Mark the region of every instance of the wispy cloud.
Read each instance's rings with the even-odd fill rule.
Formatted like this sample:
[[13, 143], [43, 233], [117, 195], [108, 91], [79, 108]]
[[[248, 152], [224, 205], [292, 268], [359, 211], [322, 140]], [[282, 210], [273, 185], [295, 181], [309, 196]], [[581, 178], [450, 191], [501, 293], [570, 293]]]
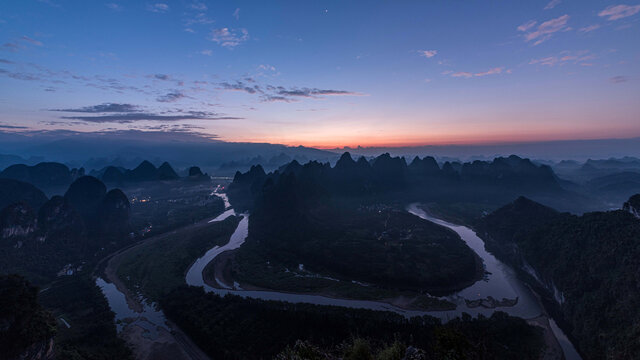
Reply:
[[419, 52], [421, 56], [428, 58], [431, 58], [437, 55], [437, 50], [420, 50]]
[[174, 90], [174, 91], [168, 93], [164, 95], [160, 96], [156, 98], [156, 101], [161, 102], [175, 102], [180, 100], [186, 97], [186, 95], [179, 91]]
[[43, 80], [43, 78], [35, 74], [18, 72], [14, 72], [3, 69], [0, 69], [0, 75], [3, 75], [13, 79], [19, 80], [32, 81], [36, 81]]
[[573, 52], [571, 51], [564, 51], [557, 55], [544, 57], [530, 60], [529, 63], [531, 65], [539, 65], [552, 67], [558, 65], [560, 66], [569, 63], [588, 66], [592, 64], [587, 62], [596, 58], [596, 56], [588, 51], [584, 50], [582, 51]]
[[27, 36], [23, 36], [22, 35], [21, 40], [28, 42], [33, 45], [40, 46], [44, 45], [43, 44], [43, 43], [39, 41], [34, 39]]
[[597, 16], [605, 17], [610, 21], [616, 20], [632, 16], [640, 12], [640, 5], [633, 5], [633, 6], [621, 4], [622, 5], [618, 5], [610, 6], [599, 12]]
[[208, 8], [205, 3], [199, 2], [195, 2], [190, 5], [191, 8], [196, 10], [199, 11], [206, 11]]
[[246, 29], [231, 29], [224, 27], [226, 28], [221, 28], [212, 30], [210, 39], [215, 42], [224, 47], [233, 48], [248, 40], [250, 35]]
[[323, 89], [313, 88], [297, 88], [287, 89], [283, 87], [270, 87], [275, 90], [278, 95], [290, 97], [305, 97], [332, 96], [343, 96], [347, 95], [351, 96], [356, 95], [361, 95], [354, 92], [342, 90]]
[[533, 20], [531, 20], [524, 23], [517, 27], [517, 30], [520, 31], [524, 32], [527, 31], [537, 24], [537, 21]]
[[613, 77], [612, 77], [608, 80], [612, 83], [623, 83], [629, 81], [629, 77], [625, 76], [615, 76]]
[[561, 3], [561, 0], [551, 0], [544, 8], [544, 10], [547, 10], [555, 8], [555, 7]]
[[276, 72], [276, 68], [274, 66], [267, 64], [261, 64], [258, 66], [258, 70], [262, 71], [271, 72]]
[[12, 52], [16, 52], [26, 47], [25, 45], [29, 44], [36, 46], [43, 46], [42, 42], [36, 39], [23, 35], [23, 36], [13, 41], [2, 44], [3, 49]]
[[155, 4], [151, 4], [147, 5], [147, 10], [150, 11], [158, 13], [163, 13], [168, 11], [170, 6], [164, 3], [153, 3]]
[[240, 16], [240, 8], [236, 8], [234, 12], [233, 13], [233, 17], [237, 20], [239, 20]]
[[570, 17], [571, 16], [565, 14], [559, 17], [544, 22], [536, 26], [536, 21], [526, 23], [521, 25], [517, 29], [520, 31], [525, 33], [524, 37], [526, 42], [534, 41], [533, 45], [538, 45], [552, 37], [556, 32], [569, 30], [567, 23]]
[[170, 75], [164, 74], [155, 74], [154, 73], [153, 78], [160, 80], [167, 81], [171, 80], [171, 79]]
[[262, 93], [263, 92], [260, 87], [259, 85], [250, 85], [246, 84], [242, 81], [237, 81], [234, 83], [229, 83], [227, 82], [219, 83], [223, 90], [240, 91], [246, 92], [250, 94]]
[[208, 18], [206, 14], [204, 13], [197, 13], [192, 17], [186, 20], [186, 23], [185, 21], [186, 26], [190, 26], [195, 24], [200, 25], [204, 25], [211, 24], [215, 22], [213, 19]]
[[598, 24], [593, 24], [595, 25], [591, 25], [580, 28], [579, 31], [585, 33], [591, 32], [596, 30], [600, 28], [602, 26]]
[[213, 54], [212, 50], [206, 49], [208, 50], [203, 50], [199, 53], [203, 55], [210, 56]]
[[184, 114], [168, 115], [153, 113], [127, 113], [92, 116], [64, 116], [60, 119], [83, 121], [93, 123], [118, 123], [122, 124], [131, 123], [139, 121], [161, 121], [166, 122], [188, 120], [237, 120], [243, 118], [226, 116], [214, 113], [206, 112], [189, 112]]
[[28, 127], [16, 125], [14, 125], [0, 124], [0, 129], [28, 129]]
[[55, 109], [51, 109], [50, 111], [66, 112], [87, 113], [101, 113], [116, 112], [120, 113], [139, 112], [140, 108], [136, 105], [124, 103], [104, 103], [102, 104], [88, 106], [77, 108]]
[[447, 71], [443, 72], [443, 75], [450, 75], [451, 77], [460, 78], [485, 77], [483, 76], [495, 75], [505, 73], [511, 73], [511, 70], [507, 70], [503, 67], [495, 67], [485, 71], [475, 73], [464, 71], [452, 72], [454, 71]]
[[473, 74], [469, 72], [455, 72], [450, 75], [453, 77], [458, 77], [469, 78], [473, 77]]
[[224, 82], [219, 84], [222, 90], [241, 91], [250, 94], [255, 94], [260, 95], [262, 101], [267, 102], [281, 101], [282, 102], [292, 102], [299, 98], [320, 98], [328, 96], [358, 96], [363, 94], [345, 90], [326, 89], [303, 87], [288, 87], [270, 85], [262, 86], [255, 84], [255, 80], [247, 77], [246, 81], [254, 84], [248, 84], [243, 81], [236, 81], [232, 83]]
[[106, 6], [110, 9], [114, 11], [122, 11], [122, 9], [123, 9], [121, 5], [114, 3], [107, 3]]
[[502, 67], [496, 67], [498, 68], [493, 68], [483, 72], [475, 73], [474, 76], [479, 77], [490, 75], [499, 74], [503, 72], [504, 68]]

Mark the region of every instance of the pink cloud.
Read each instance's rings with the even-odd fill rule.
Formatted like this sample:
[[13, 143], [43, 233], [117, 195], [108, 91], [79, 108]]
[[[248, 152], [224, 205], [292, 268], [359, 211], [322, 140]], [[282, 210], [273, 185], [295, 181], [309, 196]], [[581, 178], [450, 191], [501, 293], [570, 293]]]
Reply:
[[599, 29], [601, 26], [597, 24], [592, 25], [588, 26], [579, 29], [580, 32], [586, 33]]
[[447, 72], [443, 72], [444, 75], [449, 75], [453, 77], [460, 78], [485, 77], [483, 76], [500, 74], [504, 72], [505, 73], [511, 74], [512, 71], [510, 69], [506, 70], [502, 67], [496, 67], [483, 72], [474, 73], [468, 72], [453, 72], [449, 71]]
[[598, 13], [599, 17], [607, 17], [607, 20], [611, 21], [620, 19], [634, 15], [640, 11], [640, 5], [636, 5], [632, 6], [622, 4], [620, 5], [610, 6]]
[[531, 20], [517, 27], [517, 30], [520, 31], [524, 32], [529, 30], [530, 29], [534, 26], [535, 26], [537, 22], [535, 20]]
[[431, 58], [435, 56], [437, 54], [437, 50], [420, 50], [419, 52], [421, 56], [423, 56], [427, 58]]
[[544, 8], [544, 10], [547, 10], [552, 9], [557, 6], [557, 5], [561, 3], [561, 0], [551, 0]]
[[533, 59], [529, 61], [529, 65], [540, 65], [552, 67], [556, 65], [563, 65], [570, 62], [584, 66], [589, 66], [594, 65], [590, 63], [586, 63], [586, 61], [595, 59], [597, 57], [586, 50], [575, 52], [565, 51], [561, 52], [558, 56], [550, 56], [542, 58], [537, 59]]
[[490, 69], [487, 71], [474, 74], [474, 76], [479, 77], [496, 74], [498, 74], [502, 73], [503, 69], [503, 67], [497, 67], [499, 68], [494, 68]]
[[453, 77], [460, 77], [469, 78], [473, 76], [473, 74], [469, 72], [456, 72], [450, 75]]
[[[549, 39], [555, 32], [570, 30], [567, 26], [567, 22], [571, 16], [565, 14], [565, 15], [544, 22], [537, 26], [537, 28], [533, 31], [527, 32], [525, 35], [525, 39], [527, 42], [534, 41], [534, 45], [538, 45], [543, 42]], [[527, 30], [521, 30], [521, 28], [524, 24], [517, 28], [518, 30], [526, 32], [535, 26], [533, 25], [523, 28]]]

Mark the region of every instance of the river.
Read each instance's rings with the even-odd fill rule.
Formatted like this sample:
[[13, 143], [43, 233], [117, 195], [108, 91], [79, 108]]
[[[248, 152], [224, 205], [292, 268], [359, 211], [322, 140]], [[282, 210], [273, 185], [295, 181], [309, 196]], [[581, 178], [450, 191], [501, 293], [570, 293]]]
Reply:
[[[239, 248], [247, 238], [250, 215], [237, 213], [230, 208], [209, 222], [221, 221], [232, 215], [244, 216], [227, 244], [213, 247], [194, 262], [187, 272], [185, 280], [189, 286], [202, 286], [206, 291], [221, 295], [232, 294], [251, 298], [323, 305], [328, 305], [386, 311], [392, 311], [408, 317], [427, 315], [433, 316], [445, 321], [459, 316], [464, 312], [474, 316], [481, 314], [489, 316], [498, 309], [511, 315], [527, 319], [533, 318], [542, 314], [543, 310], [533, 293], [517, 278], [514, 270], [499, 260], [485, 249], [483, 241], [469, 228], [444, 221], [430, 216], [416, 204], [412, 204], [407, 207], [407, 211], [422, 218], [446, 227], [456, 232], [469, 247], [474, 250], [483, 261], [487, 274], [485, 278], [460, 291], [444, 298], [456, 304], [458, 308], [448, 311], [424, 311], [406, 310], [384, 302], [333, 298], [319, 295], [296, 294], [273, 291], [246, 291], [236, 286], [233, 290], [216, 279], [222, 288], [214, 288], [205, 283], [203, 275], [204, 268], [221, 253]], [[119, 293], [115, 286], [110, 287], [99, 278], [99, 283], [118, 319], [123, 319], [131, 315], [123, 294], [121, 299], [115, 292]], [[567, 337], [551, 318], [550, 320], [552, 330], [560, 344], [567, 360], [582, 360]], [[504, 298], [518, 300], [515, 306], [491, 308], [467, 306], [466, 300], [486, 299], [489, 295], [499, 301]], [[159, 311], [145, 307], [145, 312], [150, 311], [144, 320], [152, 318], [158, 326], [164, 326], [164, 315]], [[217, 193], [221, 197], [228, 205], [227, 195]]]

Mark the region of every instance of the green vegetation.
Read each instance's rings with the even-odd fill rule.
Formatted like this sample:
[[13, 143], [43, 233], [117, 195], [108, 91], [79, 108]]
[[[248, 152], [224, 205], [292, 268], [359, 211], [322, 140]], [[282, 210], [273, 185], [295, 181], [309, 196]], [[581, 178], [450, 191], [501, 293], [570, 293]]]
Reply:
[[[576, 340], [574, 344], [587, 359], [633, 359], [640, 353], [640, 279], [637, 274], [640, 267], [640, 221], [629, 212], [619, 211], [588, 213], [581, 216], [559, 213], [525, 198], [521, 198], [487, 216], [476, 225], [486, 242], [487, 248], [504, 261], [519, 269], [526, 280], [544, 294], [562, 316], [565, 331]], [[530, 275], [524, 270], [529, 266], [535, 270], [537, 279]]]
[[[40, 293], [41, 302], [50, 309], [58, 320], [58, 329], [55, 339], [56, 358], [73, 360], [80, 359], [94, 360], [131, 359], [131, 353], [124, 341], [117, 336], [114, 315], [102, 293], [88, 274], [79, 274], [81, 275], [63, 277], [54, 282], [51, 287]], [[62, 319], [68, 323], [70, 327], [66, 326]]]
[[401, 210], [382, 204], [360, 205], [358, 200], [324, 197], [319, 199], [305, 192], [306, 184], [300, 184], [292, 177], [286, 177], [265, 191], [264, 199], [252, 214], [248, 238], [246, 244], [238, 250], [237, 259], [240, 276], [249, 279], [258, 276], [248, 272], [252, 268], [241, 264], [246, 260], [255, 266], [256, 260], [251, 259], [251, 253], [257, 253], [265, 259], [293, 270], [302, 264], [312, 272], [349, 281], [354, 280], [377, 285], [388, 289], [442, 292], [458, 289], [478, 278], [478, 268], [475, 255], [454, 232]]
[[[239, 281], [244, 287], [248, 284], [256, 287], [287, 292], [304, 293], [314, 293], [343, 298], [371, 300], [389, 300], [402, 296], [412, 300], [403, 306], [414, 309], [433, 310], [448, 310], [455, 309], [455, 305], [449, 301], [426, 295], [418, 291], [402, 290], [382, 287], [350, 280], [327, 276], [307, 270], [304, 264], [302, 268], [293, 260], [288, 261], [286, 266], [275, 257], [265, 256], [265, 250], [257, 242], [249, 241], [234, 253], [231, 264], [227, 264], [234, 281]], [[207, 266], [205, 270], [206, 278], [213, 279], [216, 266]]]
[[373, 359], [373, 352], [381, 359], [398, 359], [397, 354], [401, 353], [406, 344], [425, 350], [428, 359], [538, 359], [543, 346], [541, 330], [529, 325], [523, 320], [498, 312], [489, 318], [481, 317], [474, 319], [467, 315], [442, 324], [437, 318], [427, 317], [407, 319], [394, 313], [326, 306], [246, 299], [235, 296], [220, 297], [195, 287], [182, 287], [176, 289], [163, 298], [161, 305], [166, 315], [182, 329], [211, 357], [217, 359], [262, 359], [276, 356], [280, 359], [329, 359], [332, 354], [349, 359]]
[[161, 235], [126, 252], [121, 260], [117, 270], [118, 277], [126, 283], [129, 289], [138, 289], [150, 300], [158, 300], [164, 294], [176, 287], [185, 284], [184, 276], [189, 266], [209, 249], [217, 245], [225, 245], [241, 219], [234, 215], [222, 221], [211, 223], [204, 222], [169, 233]]

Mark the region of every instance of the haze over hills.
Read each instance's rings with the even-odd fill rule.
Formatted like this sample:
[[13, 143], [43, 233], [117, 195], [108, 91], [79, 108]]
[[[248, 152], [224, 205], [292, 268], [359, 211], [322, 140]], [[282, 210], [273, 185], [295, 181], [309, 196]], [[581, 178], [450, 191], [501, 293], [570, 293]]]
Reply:
[[70, 131], [61, 131], [30, 133], [12, 133], [0, 132], [0, 153], [9, 154], [20, 154], [24, 157], [35, 156], [42, 156], [48, 161], [55, 161], [65, 163], [75, 167], [84, 167], [88, 170], [101, 168], [111, 165], [132, 168], [144, 160], [150, 160], [159, 163], [167, 161], [178, 167], [185, 167], [197, 164], [207, 171], [216, 170], [222, 165], [234, 161], [240, 161], [241, 165], [259, 156], [267, 159], [285, 154], [289, 156], [288, 161], [296, 157], [302, 160], [320, 159], [327, 160], [334, 156], [333, 152], [303, 147], [291, 147], [282, 145], [262, 143], [238, 143], [226, 142], [188, 133], [145, 132], [130, 130], [125, 131], [94, 133], [85, 133]]
[[0, 0], [0, 206], [0, 360], [640, 360], [640, 108], [640, 0], [431, 1], [169, 0], [139, 1]]
[[402, 147], [378, 147], [330, 149], [317, 149], [300, 146], [295, 147], [268, 143], [243, 143], [227, 142], [193, 133], [158, 132], [131, 130], [111, 131], [87, 133], [60, 130], [39, 132], [14, 132], [0, 131], [0, 154], [4, 154], [2, 160], [6, 166], [18, 163], [31, 164], [44, 161], [65, 163], [70, 167], [84, 167], [87, 171], [111, 166], [132, 168], [144, 160], [150, 160], [158, 164], [167, 161], [181, 169], [196, 163], [208, 172], [232, 174], [237, 170], [247, 170], [250, 166], [259, 164], [271, 170], [295, 159], [302, 163], [312, 160], [335, 163], [341, 153], [347, 150], [358, 156], [376, 156], [384, 152], [409, 158], [430, 155], [442, 160], [457, 159], [463, 161], [478, 159], [484, 160], [514, 154], [522, 157], [555, 161], [568, 160], [607, 159], [613, 157], [635, 156], [640, 158], [640, 138], [588, 140], [573, 140], [501, 144], [455, 145], [437, 145]]

